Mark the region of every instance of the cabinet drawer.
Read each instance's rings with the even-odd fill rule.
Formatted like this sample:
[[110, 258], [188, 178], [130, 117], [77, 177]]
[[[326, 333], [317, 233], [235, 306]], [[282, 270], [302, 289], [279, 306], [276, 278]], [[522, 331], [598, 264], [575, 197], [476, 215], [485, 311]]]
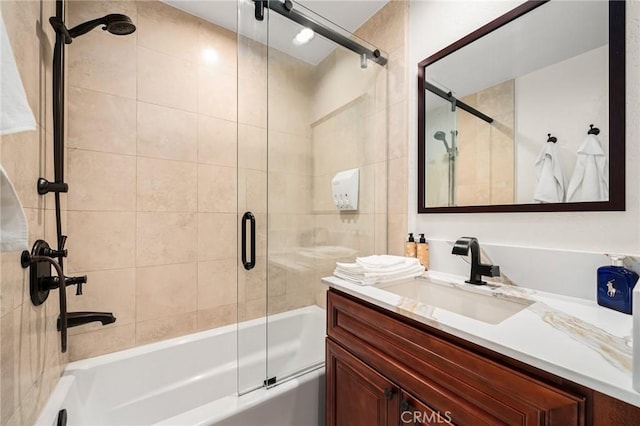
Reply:
[[581, 425], [585, 423], [585, 402], [583, 397], [574, 395], [488, 359], [469, 350], [352, 299], [332, 289], [328, 292], [327, 317], [327, 336], [345, 347], [363, 361], [439, 412], [450, 412], [453, 423], [462, 425], [495, 424], [550, 425]]

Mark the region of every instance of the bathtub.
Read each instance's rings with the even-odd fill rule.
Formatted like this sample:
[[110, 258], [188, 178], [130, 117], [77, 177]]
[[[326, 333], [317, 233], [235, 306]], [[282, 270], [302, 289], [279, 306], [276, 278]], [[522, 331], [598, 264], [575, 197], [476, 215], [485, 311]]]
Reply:
[[238, 328], [235, 324], [72, 363], [68, 365], [37, 421], [37, 425], [50, 426], [56, 424], [59, 410], [66, 408], [69, 426], [82, 425], [224, 425], [250, 426], [255, 425], [324, 425], [324, 355], [325, 311], [317, 306], [309, 306], [269, 317], [269, 372], [277, 376], [302, 368], [305, 372], [270, 388], [260, 387], [239, 396], [238, 386], [249, 386], [248, 377], [255, 388], [265, 377], [265, 322], [263, 318], [240, 323], [240, 345], [243, 355], [240, 359], [240, 377], [237, 366]]

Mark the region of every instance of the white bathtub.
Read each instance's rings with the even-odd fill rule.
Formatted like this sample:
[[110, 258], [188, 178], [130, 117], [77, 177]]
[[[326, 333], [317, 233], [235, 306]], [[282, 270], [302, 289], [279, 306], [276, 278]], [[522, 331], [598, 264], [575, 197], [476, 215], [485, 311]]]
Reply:
[[[55, 425], [59, 410], [67, 409], [68, 425], [226, 425], [249, 426], [254, 425], [295, 426], [324, 424], [324, 370], [321, 366], [324, 358], [325, 311], [317, 306], [311, 306], [269, 317], [269, 373], [277, 376], [304, 367], [308, 372], [269, 389], [261, 388], [239, 396], [237, 360], [238, 334], [236, 324], [69, 364], [36, 423], [45, 426]], [[265, 377], [265, 323], [263, 318], [240, 323], [239, 345], [242, 351], [240, 377], [241, 384], [250, 377], [255, 385]]]

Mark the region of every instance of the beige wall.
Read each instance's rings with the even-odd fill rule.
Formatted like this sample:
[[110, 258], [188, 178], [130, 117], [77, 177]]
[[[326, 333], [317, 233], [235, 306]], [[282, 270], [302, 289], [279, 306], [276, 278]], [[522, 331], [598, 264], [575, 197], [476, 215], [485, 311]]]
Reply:
[[[45, 239], [54, 246], [56, 239], [53, 195], [39, 196], [34, 187], [39, 176], [53, 178], [52, 158], [51, 65], [54, 36], [47, 19], [55, 13], [55, 3], [48, 1], [1, 1], [0, 7], [29, 103], [38, 123], [37, 130], [3, 136], [0, 141], [0, 161], [14, 184], [25, 211], [29, 228], [29, 249], [36, 239]], [[59, 313], [58, 291], [53, 291], [44, 305], [34, 306], [30, 302], [28, 275], [20, 266], [20, 251], [0, 254], [0, 425], [32, 425], [67, 363], [67, 355], [60, 352], [60, 336], [56, 329], [56, 320]]]
[[[408, 172], [407, 168], [408, 158], [408, 118], [409, 98], [407, 90], [407, 66], [414, 67], [407, 64], [408, 50], [407, 40], [409, 3], [403, 0], [392, 0], [359, 29], [355, 34], [388, 53], [389, 57], [386, 76], [386, 106], [378, 112], [386, 119], [386, 149], [387, 155], [386, 168], [386, 189], [378, 185], [382, 193], [387, 192], [386, 210], [380, 205], [376, 205], [376, 213], [383, 214], [377, 216], [377, 222], [385, 222], [384, 214], [386, 213], [387, 240], [386, 249], [389, 254], [403, 255], [407, 226]], [[376, 244], [376, 251], [381, 251], [383, 247]], [[385, 120], [377, 120], [378, 124]], [[379, 197], [381, 204], [383, 198]]]

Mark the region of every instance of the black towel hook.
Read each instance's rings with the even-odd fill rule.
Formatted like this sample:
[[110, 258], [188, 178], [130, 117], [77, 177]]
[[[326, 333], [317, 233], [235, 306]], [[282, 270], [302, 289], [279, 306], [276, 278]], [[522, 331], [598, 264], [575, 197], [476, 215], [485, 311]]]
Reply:
[[548, 133], [548, 137], [547, 142], [557, 143], [555, 142], [557, 142], [557, 138], [551, 135], [551, 133]]
[[592, 124], [590, 124], [590, 129], [588, 130], [588, 134], [598, 135], [600, 132], [601, 131]]

